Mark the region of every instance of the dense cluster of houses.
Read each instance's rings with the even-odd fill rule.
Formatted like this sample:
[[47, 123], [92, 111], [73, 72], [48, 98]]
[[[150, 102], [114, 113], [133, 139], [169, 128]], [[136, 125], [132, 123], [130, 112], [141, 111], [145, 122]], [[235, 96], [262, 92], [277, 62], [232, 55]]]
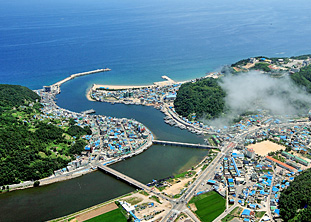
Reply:
[[241, 71], [247, 71], [254, 67], [257, 63], [266, 63], [270, 69], [271, 70], [275, 70], [279, 71], [279, 70], [283, 71], [288, 71], [291, 73], [299, 72], [301, 67], [307, 66], [311, 64], [311, 60], [309, 57], [304, 59], [296, 59], [286, 58], [270, 59], [262, 57], [257, 57], [259, 58], [250, 58], [240, 65], [233, 67], [234, 70], [238, 72]]
[[159, 107], [163, 104], [163, 99], [167, 101], [173, 101], [176, 97], [176, 93], [181, 85], [180, 83], [172, 84], [161, 86], [154, 85], [146, 87], [137, 88], [133, 88], [118, 90], [111, 90], [106, 87], [100, 87], [92, 91], [91, 94], [92, 98], [98, 101], [104, 102], [121, 103], [129, 104], [148, 105]]
[[99, 153], [101, 159], [105, 159], [123, 156], [123, 155], [128, 154], [138, 149], [145, 144], [150, 133], [146, 127], [140, 123], [134, 120], [111, 118], [113, 117], [107, 117], [97, 116], [96, 120], [100, 134], [102, 142], [102, 147], [96, 147], [94, 151]]
[[92, 131], [92, 135], [86, 135], [81, 138], [85, 139], [88, 143], [84, 150], [74, 161], [70, 162], [66, 168], [60, 169], [54, 172], [56, 176], [58, 175], [75, 170], [81, 167], [87, 166], [94, 161], [107, 160], [112, 160], [116, 158], [120, 158], [126, 154], [130, 154], [138, 150], [148, 142], [152, 136], [150, 131], [142, 124], [134, 120], [130, 120], [125, 118], [121, 119], [111, 117], [96, 115], [89, 115], [86, 113], [78, 113], [59, 108], [54, 101], [54, 95], [50, 92], [40, 91], [36, 92], [42, 97], [41, 102], [43, 106], [41, 116], [38, 118], [48, 118], [61, 120], [59, 126], [68, 126], [70, 119], [73, 119], [77, 125], [82, 127], [89, 126]]
[[[256, 211], [266, 212], [264, 219], [267, 220], [279, 218], [279, 214], [278, 203], [280, 194], [282, 190], [290, 186], [290, 182], [294, 180], [294, 176], [303, 171], [283, 163], [268, 156], [265, 157], [257, 156], [252, 148], [241, 148], [234, 150], [231, 154], [224, 157], [221, 165], [215, 173], [214, 180], [210, 180], [207, 182], [215, 187], [224, 186], [227, 188], [228, 198], [228, 204], [240, 206], [243, 210], [240, 216], [243, 221], [256, 221]], [[280, 153], [288, 160], [296, 160], [300, 165], [309, 166], [308, 162], [290, 153], [284, 151]], [[270, 216], [268, 213], [270, 211]]]
[[307, 154], [310, 152], [307, 147], [310, 145], [311, 141], [311, 134], [307, 126], [303, 125], [297, 125], [299, 124], [295, 125], [284, 127], [275, 126], [267, 129], [259, 130], [253, 133], [248, 135], [246, 138], [245, 143], [252, 143], [263, 140], [264, 139], [270, 139], [277, 142], [281, 143], [283, 145], [291, 147], [292, 150], [303, 154]]

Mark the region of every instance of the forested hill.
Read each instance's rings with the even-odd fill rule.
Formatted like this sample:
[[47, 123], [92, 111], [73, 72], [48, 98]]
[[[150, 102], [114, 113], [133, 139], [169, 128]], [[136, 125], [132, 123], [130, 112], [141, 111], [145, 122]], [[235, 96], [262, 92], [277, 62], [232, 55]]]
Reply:
[[293, 74], [291, 76], [292, 79], [297, 85], [305, 87], [306, 91], [310, 93], [311, 93], [311, 65], [308, 66], [304, 67], [303, 66], [300, 70], [300, 71]]
[[28, 88], [20, 86], [0, 85], [0, 157], [0, 185], [7, 185], [29, 180], [37, 180], [52, 175], [54, 171], [66, 167], [67, 163], [74, 159], [74, 155], [79, 155], [86, 145], [86, 141], [81, 138], [82, 135], [91, 134], [91, 130], [87, 127], [82, 128], [76, 125], [76, 122], [71, 119], [60, 117], [54, 117], [45, 115], [40, 111], [41, 106], [40, 102], [34, 102], [41, 98]]
[[25, 100], [29, 102], [35, 102], [36, 100], [41, 98], [38, 95], [28, 88], [23, 86], [15, 85], [0, 84], [0, 107], [10, 107], [24, 105]]
[[290, 183], [290, 186], [281, 193], [279, 201], [280, 215], [284, 221], [301, 222], [306, 222], [311, 220], [311, 185], [310, 187], [311, 181], [311, 169], [308, 169], [301, 174], [295, 177], [294, 181]]
[[190, 119], [193, 114], [198, 118], [204, 117], [204, 118], [208, 119], [217, 117], [224, 111], [225, 103], [224, 99], [226, 95], [225, 91], [219, 86], [217, 79], [211, 78], [204, 78], [193, 83], [189, 82], [181, 85], [181, 86], [177, 94], [176, 100], [174, 102], [175, 111], [179, 114]]

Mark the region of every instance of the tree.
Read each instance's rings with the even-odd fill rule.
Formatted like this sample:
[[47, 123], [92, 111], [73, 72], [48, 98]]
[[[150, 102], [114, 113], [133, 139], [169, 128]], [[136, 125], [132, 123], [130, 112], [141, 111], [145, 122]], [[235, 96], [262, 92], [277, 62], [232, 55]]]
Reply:
[[34, 187], [38, 187], [40, 185], [40, 181], [36, 180], [33, 185]]
[[225, 107], [225, 103], [224, 99], [226, 95], [225, 91], [220, 87], [217, 80], [213, 78], [205, 78], [194, 82], [196, 83], [189, 82], [181, 85], [177, 94], [176, 99], [174, 102], [174, 106], [177, 113], [185, 117], [192, 118], [192, 114], [196, 113], [196, 119], [203, 117], [210, 119], [220, 116], [220, 114], [224, 112]]
[[290, 186], [283, 190], [280, 196], [279, 201], [280, 215], [284, 221], [290, 221], [288, 220], [297, 221], [310, 221], [311, 211], [311, 189], [310, 185], [311, 179], [311, 169], [308, 169], [299, 175], [295, 177], [294, 181], [290, 183]]

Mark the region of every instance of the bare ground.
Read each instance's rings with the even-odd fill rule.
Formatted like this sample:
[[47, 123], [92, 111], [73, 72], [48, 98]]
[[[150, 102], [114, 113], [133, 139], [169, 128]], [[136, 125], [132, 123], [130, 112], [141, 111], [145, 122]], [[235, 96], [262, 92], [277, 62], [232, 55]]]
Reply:
[[118, 208], [118, 207], [115, 203], [111, 203], [109, 204], [104, 206], [86, 213], [80, 215], [76, 217], [77, 221], [80, 222], [85, 221], [92, 218], [100, 215], [111, 211]]

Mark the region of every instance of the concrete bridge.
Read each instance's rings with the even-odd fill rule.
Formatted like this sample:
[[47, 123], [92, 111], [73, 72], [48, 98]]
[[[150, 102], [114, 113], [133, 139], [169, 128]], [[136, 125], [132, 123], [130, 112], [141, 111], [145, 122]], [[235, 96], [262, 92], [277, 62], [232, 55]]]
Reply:
[[109, 167], [103, 165], [99, 165], [101, 166], [98, 166], [98, 169], [104, 172], [116, 177], [116, 178], [121, 179], [131, 185], [140, 189], [150, 192], [151, 190], [151, 188], [150, 188], [144, 184], [143, 184], [140, 182], [119, 172]]
[[192, 148], [209, 149], [219, 149], [219, 147], [207, 145], [195, 144], [188, 143], [176, 142], [168, 141], [152, 140], [153, 144], [167, 145], [176, 146], [188, 147]]

